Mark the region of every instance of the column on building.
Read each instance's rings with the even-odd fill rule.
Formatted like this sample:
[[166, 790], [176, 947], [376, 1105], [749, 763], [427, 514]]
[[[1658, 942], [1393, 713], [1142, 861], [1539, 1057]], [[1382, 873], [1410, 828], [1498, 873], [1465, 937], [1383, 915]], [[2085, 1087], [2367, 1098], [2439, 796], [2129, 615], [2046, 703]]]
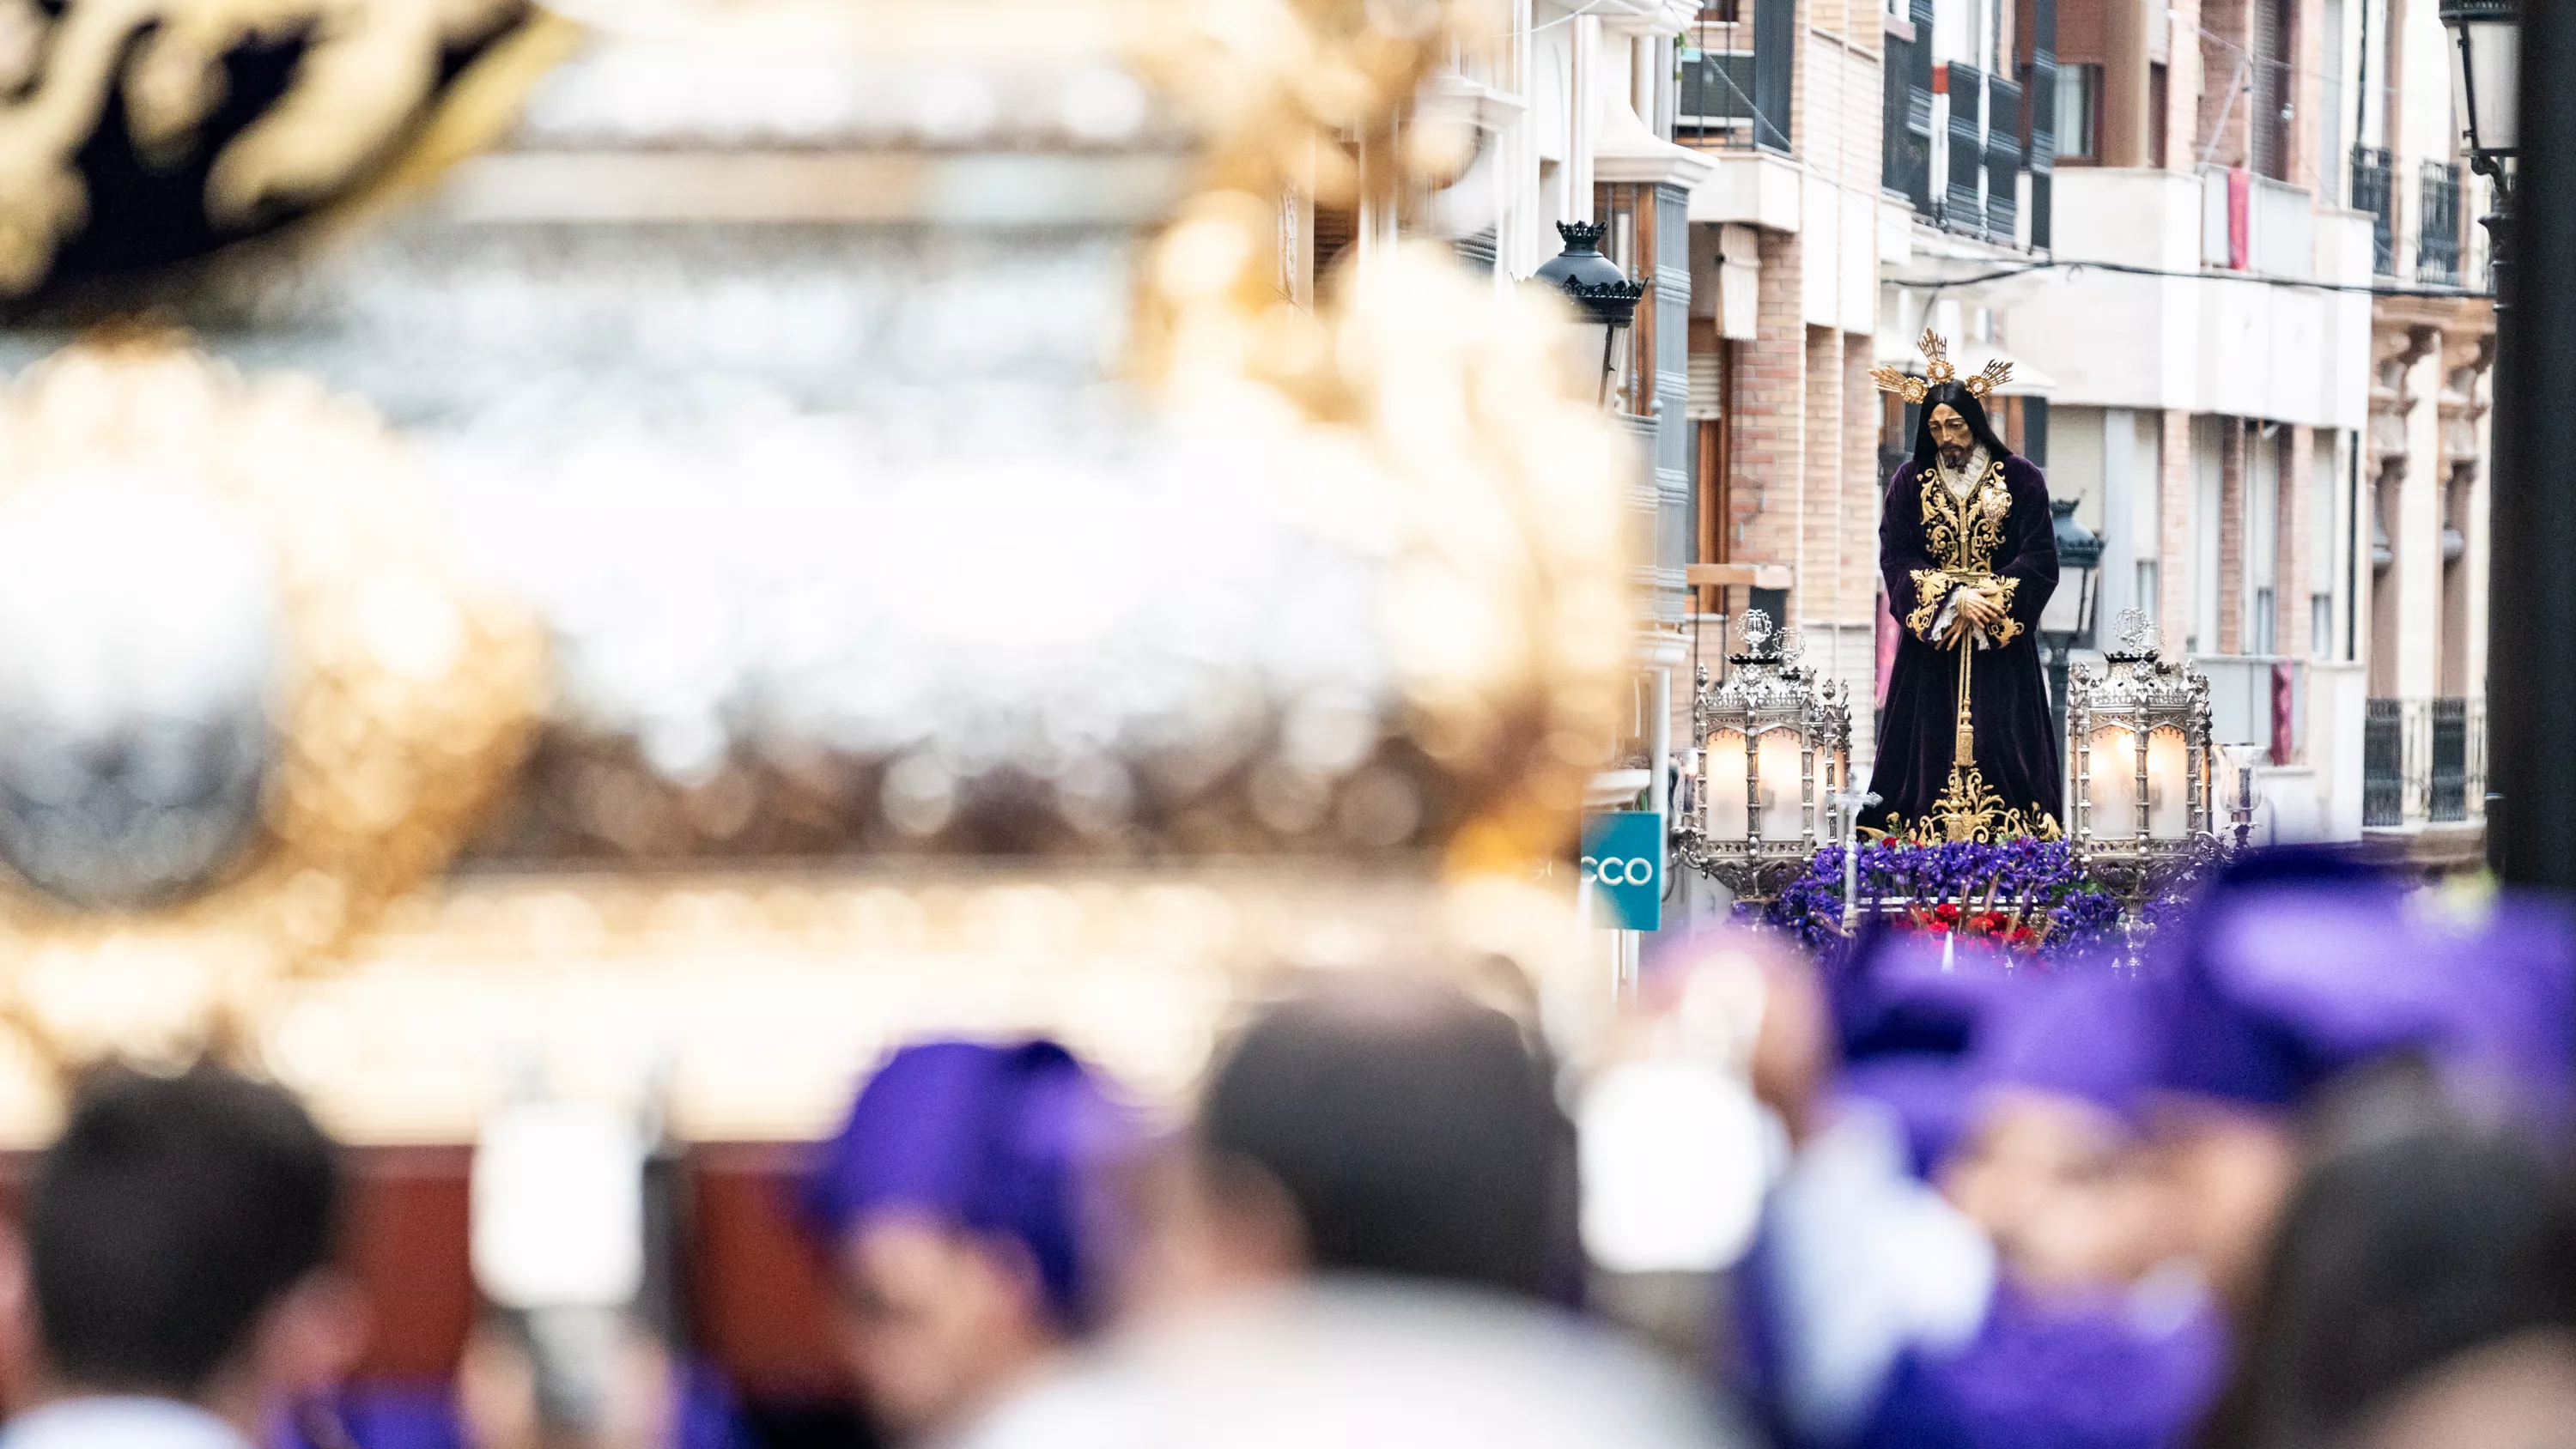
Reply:
[[2370, 629], [2371, 829], [2395, 834], [2429, 861], [2471, 857], [2484, 806], [2481, 770], [2486, 617], [2485, 548], [2486, 375], [2493, 358], [2493, 312], [2483, 300], [2384, 296], [2374, 305], [2376, 369], [2365, 474], [2373, 513]]
[[1715, 163], [1690, 200], [1699, 291], [1691, 337], [1701, 449], [1696, 481], [1695, 563], [1723, 566], [1730, 583], [1698, 590], [1696, 608], [1736, 618], [1757, 604], [1795, 626], [1813, 666], [1846, 684], [1853, 701], [1854, 757], [1862, 769], [1874, 751], [1880, 404], [1867, 374], [1874, 361], [1887, 19], [1878, 5], [1761, 0], [1735, 7], [1736, 23], [1710, 22], [1683, 33], [1703, 77], [1678, 136]]

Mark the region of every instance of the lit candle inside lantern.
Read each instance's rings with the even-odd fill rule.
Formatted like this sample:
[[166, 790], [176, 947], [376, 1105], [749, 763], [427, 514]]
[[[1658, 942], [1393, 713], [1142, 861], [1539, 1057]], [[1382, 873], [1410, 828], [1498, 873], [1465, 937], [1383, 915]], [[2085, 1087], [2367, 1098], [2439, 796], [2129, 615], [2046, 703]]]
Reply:
[[2187, 765], [2187, 748], [2184, 734], [2179, 729], [2161, 728], [2151, 732], [2148, 753], [2150, 838], [2157, 841], [2180, 841], [2188, 835], [2192, 792]]
[[1771, 842], [1794, 842], [1801, 839], [1805, 828], [1803, 741], [1793, 730], [1772, 730], [1760, 735], [1757, 760], [1762, 809], [1761, 838]]
[[1747, 791], [1748, 779], [1745, 736], [1733, 731], [1713, 731], [1708, 738], [1701, 774], [1704, 826], [1710, 840], [1743, 842], [1748, 836]]
[[2133, 732], [2119, 724], [2104, 724], [2091, 731], [2087, 786], [2089, 832], [2092, 839], [2103, 841], [2128, 841], [2137, 838], [2137, 787], [2135, 765], [2135, 738]]

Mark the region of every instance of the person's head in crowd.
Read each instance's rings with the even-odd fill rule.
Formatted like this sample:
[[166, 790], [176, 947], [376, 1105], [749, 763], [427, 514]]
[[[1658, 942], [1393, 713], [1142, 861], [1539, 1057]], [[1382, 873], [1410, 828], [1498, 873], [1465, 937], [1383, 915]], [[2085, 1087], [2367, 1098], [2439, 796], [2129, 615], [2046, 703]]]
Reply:
[[[1945, 950], [1941, 936], [1872, 925], [1848, 951], [1834, 954], [1815, 971], [1821, 993], [1807, 1009], [1824, 1010], [1830, 1033], [1818, 1046], [1829, 1065], [1814, 1073], [1830, 1099], [1867, 1104], [1890, 1117], [1901, 1132], [1913, 1172], [1931, 1178], [1970, 1131], [2001, 1011], [2023, 995], [2033, 973], [2017, 971], [2002, 953], [1983, 949]], [[1766, 1034], [1774, 1016], [1800, 1007], [1794, 995], [1774, 989], [1775, 1004], [1764, 1009]]]
[[2017, 1282], [2040, 1290], [2092, 1288], [2135, 1281], [2180, 1252], [2170, 1194], [2151, 1166], [2144, 1126], [2146, 1101], [2161, 1056], [2138, 983], [2109, 973], [2082, 972], [2023, 981], [2015, 996], [1991, 1009], [1967, 1072], [1970, 1104], [1964, 1128], [1934, 1175], [1947, 1199], [1986, 1229]]
[[[1763, 1011], [1755, 1083], [1797, 1138], [1799, 1119], [1863, 1110], [1882, 1117], [1899, 1134], [1909, 1167], [1990, 1236], [2000, 1261], [2025, 1287], [2076, 1289], [2130, 1282], [2174, 1253], [2170, 1213], [2147, 1166], [2143, 1104], [2161, 1064], [2160, 1044], [2136, 981], [2089, 969], [2052, 972], [1982, 948], [1947, 952], [1933, 935], [1878, 928], [1805, 975], [1775, 981]], [[1787, 1059], [1766, 1074], [1759, 1066], [1767, 1055]], [[1771, 1081], [1809, 1084], [1784, 1095]]]
[[2576, 938], [2563, 911], [2529, 901], [2508, 901], [2465, 914], [2445, 914], [2387, 874], [2326, 853], [2285, 851], [2252, 856], [2223, 870], [2193, 909], [2163, 929], [2152, 973], [2165, 1059], [2156, 1110], [2157, 1148], [2182, 1211], [2178, 1226], [2221, 1290], [2241, 1308], [2249, 1298], [2264, 1247], [2310, 1149], [2310, 1118], [2357, 1076], [2400, 1060], [2418, 1060], [2442, 1097], [2493, 1120], [2540, 1125], [2559, 1115], [2576, 994]]
[[[345, 1182], [335, 1148], [289, 1092], [221, 1069], [201, 1066], [177, 1077], [104, 1070], [77, 1087], [62, 1132], [38, 1161], [24, 1200], [23, 1243], [35, 1362], [30, 1366], [37, 1393], [59, 1415], [98, 1412], [113, 1400], [156, 1399], [193, 1405], [253, 1441], [271, 1414], [334, 1383], [353, 1366], [363, 1345], [367, 1316], [354, 1284], [335, 1267]], [[32, 1419], [20, 1421], [21, 1442], [42, 1442]]]
[[[2513, 1443], [2527, 1449], [2576, 1443], [2576, 1226], [2562, 1182], [2534, 1153], [2508, 1137], [2439, 1125], [2402, 1132], [2327, 1158], [2303, 1178], [2281, 1218], [2253, 1310], [2238, 1376], [2205, 1436], [2208, 1449], [2357, 1444], [2403, 1449]], [[2555, 1417], [2555, 1429], [2542, 1437], [2517, 1437]]]
[[1271, 1007], [1243, 1030], [1216, 1069], [1199, 1110], [1199, 1145], [1221, 1183], [1231, 1177], [1237, 1202], [1267, 1193], [1286, 1214], [1277, 1256], [1296, 1269], [1466, 1286], [1534, 1298], [1562, 1297], [1577, 1274], [1572, 1139], [1543, 1064], [1514, 1020], [1445, 984], [1410, 977], [1347, 981]]
[[804, 1207], [830, 1253], [844, 1353], [870, 1411], [890, 1433], [907, 1438], [946, 1432], [986, 1411], [1098, 1321], [1104, 1304], [1098, 1224], [1102, 1178], [1132, 1144], [1136, 1124], [1095, 1075], [1062, 1046], [1041, 1040], [1004, 1045], [942, 1040], [896, 1051], [866, 1083], [840, 1133], [823, 1148], [806, 1183]]

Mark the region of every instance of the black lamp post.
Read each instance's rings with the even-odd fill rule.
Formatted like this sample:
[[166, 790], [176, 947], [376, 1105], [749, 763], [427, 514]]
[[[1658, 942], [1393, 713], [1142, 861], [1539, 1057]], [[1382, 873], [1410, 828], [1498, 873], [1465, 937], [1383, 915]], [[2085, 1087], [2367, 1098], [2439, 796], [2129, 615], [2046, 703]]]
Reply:
[[1645, 284], [1631, 281], [1599, 248], [1609, 231], [1606, 226], [1582, 222], [1558, 223], [1565, 249], [1537, 269], [1533, 279], [1560, 287], [1578, 310], [1579, 318], [1573, 343], [1578, 366], [1589, 366], [1597, 353], [1601, 375], [1599, 398], [1605, 405], [1624, 360], [1618, 349], [1627, 337], [1638, 305], [1647, 289]]
[[[2576, 864], [2565, 857], [2576, 840], [2561, 817], [2576, 801], [2576, 775], [2563, 767], [2564, 744], [2548, 745], [2543, 721], [2563, 717], [2567, 700], [2550, 655], [2564, 652], [2564, 632], [2576, 622], [2576, 593], [2564, 581], [2564, 551], [2576, 522], [2554, 490], [2525, 487], [2552, 474], [2541, 462], [2556, 450], [2539, 435], [2564, 432], [2554, 419], [2526, 415], [2519, 401], [2543, 358], [2526, 352], [2542, 341], [2523, 337], [2515, 312], [2521, 244], [2516, 214], [2523, 148], [2521, 0], [2440, 0], [2439, 17], [2452, 36], [2455, 99], [2473, 170], [2493, 181], [2493, 211], [2481, 219], [2488, 231], [2499, 350], [2493, 374], [2490, 475], [2490, 632], [2486, 817], [2488, 862], [2502, 879], [2523, 883], [2576, 884]], [[2556, 107], [2545, 95], [2531, 109], [2545, 117]], [[2564, 254], [2566, 237], [2542, 249]]]
[[2078, 647], [2090, 647], [2094, 641], [2094, 583], [2105, 542], [2073, 518], [2079, 501], [2072, 499], [2052, 499], [2053, 531], [2062, 576], [2072, 570], [2078, 592], [2072, 628], [2060, 630], [2042, 629], [2041, 636], [2049, 651], [2048, 666], [2052, 712], [2057, 738], [2064, 743], [2071, 652]]

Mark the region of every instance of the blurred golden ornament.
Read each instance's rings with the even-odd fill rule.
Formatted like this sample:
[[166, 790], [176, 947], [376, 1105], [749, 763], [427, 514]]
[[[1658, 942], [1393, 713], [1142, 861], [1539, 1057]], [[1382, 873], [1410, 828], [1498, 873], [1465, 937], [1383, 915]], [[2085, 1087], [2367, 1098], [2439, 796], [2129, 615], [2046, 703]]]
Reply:
[[438, 518], [402, 444], [363, 407], [293, 375], [243, 381], [165, 333], [77, 344], [29, 371], [0, 402], [0, 506], [39, 489], [80, 490], [135, 477], [241, 518], [267, 549], [279, 605], [280, 688], [254, 833], [214, 880], [161, 907], [81, 911], [0, 868], [0, 999], [20, 1029], [68, 1057], [200, 1039], [276, 974], [335, 951], [396, 898], [442, 868], [521, 757], [542, 698], [545, 649], [530, 617], [465, 580], [438, 540]]
[[[171, 1057], [215, 1030], [331, 1103], [364, 1099], [382, 1133], [469, 1131], [489, 1060], [465, 1050], [506, 1004], [568, 1034], [605, 1030], [628, 1005], [682, 1030], [721, 1017], [724, 1046], [681, 1060], [680, 1074], [732, 1073], [726, 1131], [743, 1131], [777, 1076], [824, 1108], [848, 1083], [775, 1064], [782, 1035], [854, 1071], [877, 1032], [979, 1023], [1068, 1033], [1119, 1067], [1178, 1090], [1261, 968], [1305, 956], [1368, 964], [1496, 952], [1536, 969], [1576, 944], [1564, 890], [1529, 883], [1533, 867], [1565, 854], [1582, 792], [1626, 709], [1633, 577], [1621, 501], [1637, 461], [1592, 404], [1562, 384], [1555, 308], [1467, 277], [1443, 247], [1364, 246], [1311, 308], [1282, 295], [1282, 198], [1396, 215], [1456, 166], [1454, 147], [1404, 142], [1411, 100], [1451, 49], [1506, 29], [1492, 5], [1421, 0], [1089, 0], [1085, 3], [600, 4], [574, 11], [602, 28], [715, 23], [896, 54], [1075, 51], [1121, 57], [1194, 143], [1195, 192], [1151, 239], [1137, 271], [1127, 370], [1174, 419], [1283, 465], [1299, 526], [1384, 564], [1383, 639], [1404, 715], [1385, 723], [1417, 745], [1464, 810], [1433, 863], [1358, 886], [1346, 875], [1266, 906], [1280, 892], [1163, 885], [983, 880], [953, 866], [833, 884], [475, 877], [402, 897], [437, 873], [519, 756], [542, 689], [542, 645], [526, 618], [466, 586], [425, 542], [436, 531], [397, 442], [360, 407], [289, 379], [243, 382], [166, 340], [75, 348], [0, 399], [0, 492], [81, 458], [125, 458], [194, 480], [252, 517], [279, 557], [293, 660], [263, 838], [242, 867], [194, 900], [161, 911], [79, 916], [23, 889], [0, 898], [0, 1002], [22, 1037], [73, 1058], [112, 1048]], [[1277, 811], [1338, 810], [1381, 832], [1415, 802], [1357, 788], [1331, 802], [1282, 777], [1262, 797]], [[377, 1071], [376, 1036], [422, 1063], [416, 1089]], [[869, 1002], [959, 992], [909, 1016]], [[1072, 948], [1097, 958], [1084, 973], [1037, 969]], [[773, 1002], [747, 985], [768, 969], [787, 977]], [[9, 1092], [10, 1043], [0, 1039], [0, 1103]]]
[[[529, 0], [75, 0], [53, 11], [10, 0], [0, 27], [0, 65], [18, 59], [33, 81], [0, 105], [0, 294], [25, 295], [47, 280], [60, 249], [93, 215], [79, 153], [101, 130], [111, 97], [123, 97], [122, 129], [146, 175], [181, 175], [194, 157], [208, 162], [203, 192], [191, 202], [218, 243], [334, 201], [407, 152], [416, 132], [461, 124], [440, 105], [476, 88], [441, 74], [450, 55], [474, 50], [531, 20]], [[203, 128], [232, 97], [226, 58], [243, 46], [300, 46], [281, 95], [233, 135], [207, 136]], [[470, 102], [483, 118], [461, 122], [467, 134], [438, 135], [433, 150], [485, 141], [517, 103], [519, 84], [501, 105]], [[542, 20], [510, 38], [559, 55], [562, 35]], [[518, 69], [512, 57], [486, 54], [496, 69]]]

